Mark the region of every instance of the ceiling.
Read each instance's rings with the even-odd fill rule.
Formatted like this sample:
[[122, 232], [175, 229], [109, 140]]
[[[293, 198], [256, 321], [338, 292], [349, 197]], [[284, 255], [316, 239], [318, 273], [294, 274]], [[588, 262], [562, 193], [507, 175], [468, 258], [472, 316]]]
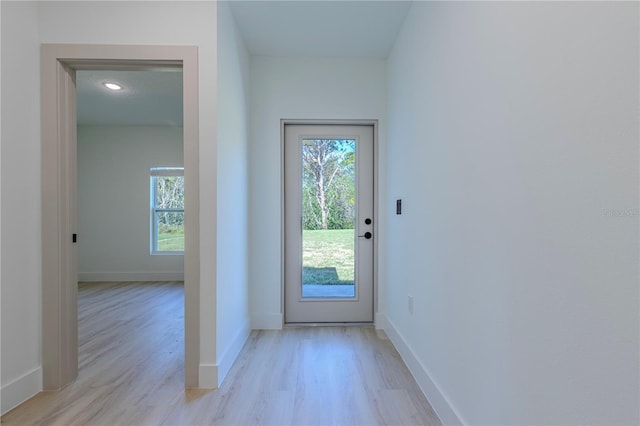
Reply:
[[[255, 1], [229, 0], [230, 7], [250, 55], [358, 57], [370, 57], [385, 58], [389, 54], [410, 7], [410, 2], [406, 1], [327, 0], [273, 1], [267, 0]], [[78, 125], [159, 125], [182, 126], [182, 73], [180, 69], [148, 71], [77, 71]], [[120, 91], [110, 91], [102, 85], [108, 81], [116, 82], [124, 88]]]
[[410, 1], [312, 1], [229, 1], [230, 6], [240, 32], [243, 37], [250, 54], [257, 55], [372, 57], [387, 58], [410, 7]]
[[[117, 71], [86, 71], [80, 70], [76, 72], [77, 100], [77, 121], [79, 125], [159, 125], [182, 126], [183, 119], [182, 70], [178, 68], [168, 68], [163, 70]], [[122, 90], [114, 91], [108, 89], [102, 84], [106, 82], [113, 82], [122, 86]]]

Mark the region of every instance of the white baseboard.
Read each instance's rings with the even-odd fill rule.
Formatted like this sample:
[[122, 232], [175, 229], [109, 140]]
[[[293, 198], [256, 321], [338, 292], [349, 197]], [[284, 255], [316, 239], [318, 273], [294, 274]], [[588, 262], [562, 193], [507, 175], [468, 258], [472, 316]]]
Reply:
[[213, 364], [199, 364], [199, 380], [198, 387], [205, 389], [218, 389], [218, 366]]
[[444, 425], [465, 425], [449, 400], [443, 393], [438, 385], [433, 380], [428, 371], [415, 355], [406, 341], [394, 326], [393, 322], [384, 315], [385, 332], [399, 353], [426, 397]]
[[180, 271], [171, 271], [167, 272], [80, 272], [78, 275], [78, 281], [83, 282], [116, 282], [139, 281], [184, 281], [184, 272]]
[[42, 367], [38, 367], [7, 384], [2, 386], [0, 400], [1, 398], [1, 414], [3, 415], [23, 402], [42, 391], [43, 387], [42, 376]]
[[283, 327], [283, 315], [279, 313], [275, 314], [271, 313], [258, 313], [252, 315], [251, 320], [251, 329], [256, 330], [281, 330]]
[[383, 330], [386, 328], [386, 316], [383, 314], [379, 313], [375, 313], [374, 323], [376, 329]]
[[222, 356], [218, 361], [218, 387], [222, 385], [222, 383], [227, 375], [241, 350], [242, 349], [250, 334], [251, 330], [249, 321], [247, 320], [240, 328], [233, 340]]

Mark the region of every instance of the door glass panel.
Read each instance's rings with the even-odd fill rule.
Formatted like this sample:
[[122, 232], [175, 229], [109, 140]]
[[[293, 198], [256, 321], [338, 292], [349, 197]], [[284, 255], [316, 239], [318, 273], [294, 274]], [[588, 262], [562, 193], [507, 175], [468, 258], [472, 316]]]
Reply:
[[302, 298], [355, 298], [355, 216], [356, 204], [355, 159], [356, 141], [337, 139], [309, 139], [302, 142], [302, 273]]

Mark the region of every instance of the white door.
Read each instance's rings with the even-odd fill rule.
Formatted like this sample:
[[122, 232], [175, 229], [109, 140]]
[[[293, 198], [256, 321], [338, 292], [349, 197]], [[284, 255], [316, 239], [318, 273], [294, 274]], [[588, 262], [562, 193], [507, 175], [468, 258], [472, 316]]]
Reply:
[[371, 125], [293, 125], [285, 125], [284, 151], [285, 245], [285, 323], [298, 323], [373, 322], [373, 263], [374, 241], [373, 173], [374, 131]]

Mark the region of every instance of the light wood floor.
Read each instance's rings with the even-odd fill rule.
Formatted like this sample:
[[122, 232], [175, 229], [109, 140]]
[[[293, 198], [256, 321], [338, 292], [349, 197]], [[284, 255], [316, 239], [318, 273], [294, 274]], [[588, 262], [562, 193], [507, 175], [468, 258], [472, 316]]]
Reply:
[[441, 424], [389, 341], [380, 338], [373, 328], [355, 327], [320, 327], [286, 328], [281, 331], [253, 331], [220, 390], [185, 390], [183, 386], [183, 288], [181, 283], [94, 283], [79, 285], [79, 378], [62, 391], [41, 393], [2, 417], [2, 425], [254, 425], [369, 425], [380, 424], [405, 425]]

